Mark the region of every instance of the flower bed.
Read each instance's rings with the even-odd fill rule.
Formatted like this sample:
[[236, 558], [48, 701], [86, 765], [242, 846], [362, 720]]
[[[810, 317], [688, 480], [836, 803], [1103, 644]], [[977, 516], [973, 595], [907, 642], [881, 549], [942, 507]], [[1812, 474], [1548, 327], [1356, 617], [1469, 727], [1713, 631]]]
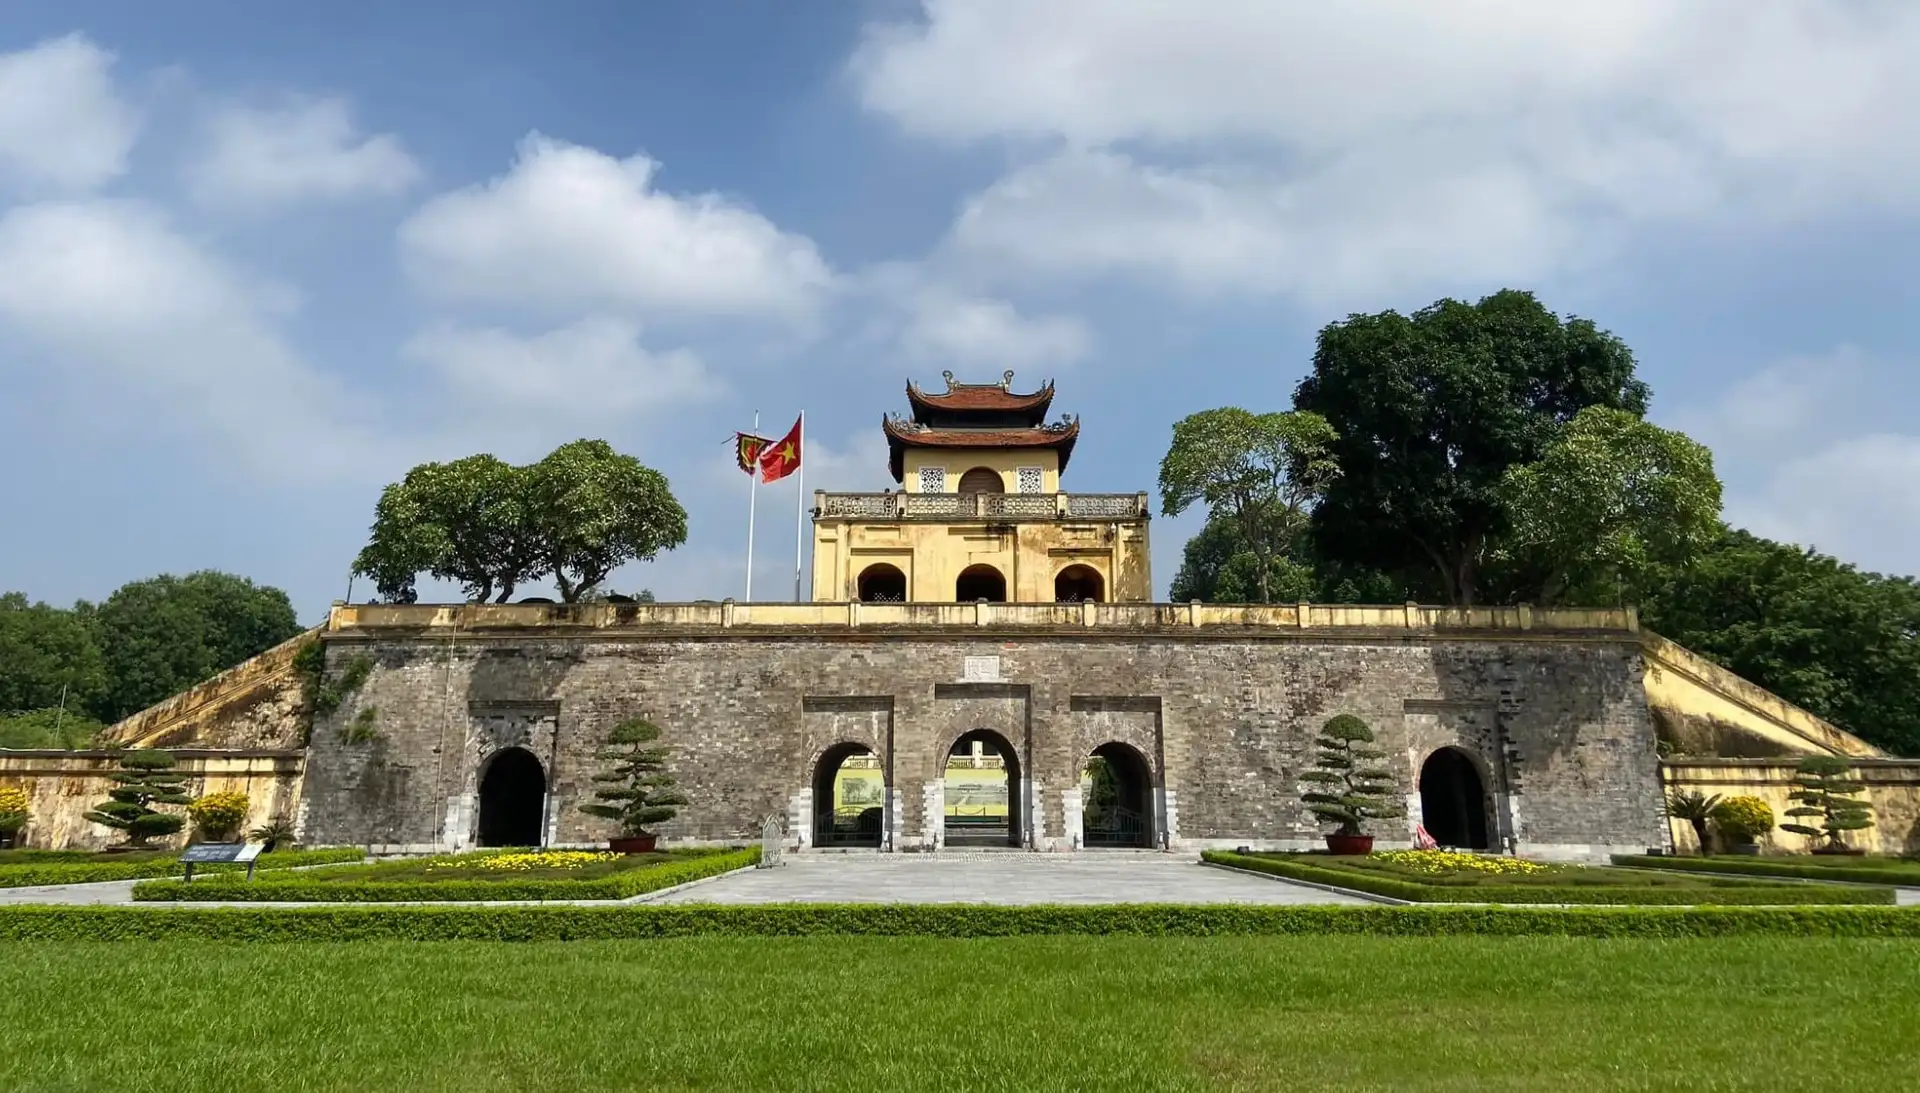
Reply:
[[1211, 862], [1413, 902], [1432, 903], [1676, 905], [1731, 904], [1762, 905], [1855, 904], [1893, 904], [1896, 896], [1891, 888], [1806, 884], [1783, 885], [1742, 878], [1658, 874], [1640, 870], [1535, 862], [1433, 851], [1397, 851], [1360, 857], [1338, 857], [1320, 854], [1258, 853], [1248, 854], [1208, 851], [1202, 857]]
[[1616, 855], [1612, 859], [1615, 865], [1629, 868], [1671, 870], [1704, 873], [1783, 877], [1920, 887], [1920, 859], [1862, 855], [1857, 857], [1836, 855], [1817, 858], [1764, 857], [1748, 856], [1680, 857], [1632, 855]]
[[760, 849], [756, 848], [681, 850], [662, 854], [624, 856], [557, 852], [541, 853], [492, 851], [343, 867], [316, 874], [258, 879], [250, 883], [235, 877], [220, 877], [205, 882], [149, 881], [134, 887], [134, 901], [375, 902], [619, 900], [750, 866], [759, 861]]
[[[24, 858], [0, 858], [0, 888], [102, 882], [178, 876], [183, 872], [176, 851], [133, 852], [109, 855], [90, 852], [19, 851], [6, 854], [32, 855]], [[285, 850], [263, 855], [255, 861], [255, 870], [269, 872], [318, 865], [363, 861], [364, 852], [354, 847], [305, 850]], [[204, 863], [195, 865], [196, 875], [246, 871], [245, 863]]]

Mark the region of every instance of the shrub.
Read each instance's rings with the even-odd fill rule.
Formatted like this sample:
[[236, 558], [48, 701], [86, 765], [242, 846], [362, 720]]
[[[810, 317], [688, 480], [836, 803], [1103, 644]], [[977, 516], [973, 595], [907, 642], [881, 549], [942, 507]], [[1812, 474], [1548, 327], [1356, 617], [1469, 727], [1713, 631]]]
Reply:
[[1754, 841], [1770, 832], [1775, 827], [1775, 818], [1771, 807], [1761, 798], [1741, 795], [1728, 798], [1719, 802], [1711, 811], [1712, 820], [1719, 831], [1734, 843], [1745, 843]]
[[250, 808], [250, 800], [244, 792], [224, 791], [205, 795], [187, 805], [187, 811], [204, 839], [214, 842], [229, 842], [244, 823]]
[[110, 799], [84, 815], [91, 822], [126, 832], [130, 845], [143, 846], [152, 837], [174, 834], [185, 825], [185, 817], [159, 811], [152, 806], [163, 804], [187, 805], [192, 801], [185, 793], [185, 777], [172, 772], [176, 761], [169, 752], [154, 750], [136, 750], [124, 753], [120, 759], [120, 770], [111, 777], [117, 786], [108, 791]]
[[[80, 855], [75, 859], [37, 863], [0, 865], [0, 888], [22, 887], [160, 878], [179, 874], [182, 870], [176, 855], [167, 855], [127, 860], [131, 855]], [[365, 853], [355, 848], [335, 848], [319, 850], [283, 852], [258, 859], [256, 870], [273, 871], [325, 864], [340, 864], [363, 861]], [[196, 875], [245, 871], [245, 865], [237, 863], [209, 863], [196, 866]]]
[[282, 844], [292, 845], [296, 837], [293, 823], [285, 817], [274, 817], [267, 822], [252, 829], [248, 834], [250, 840], [264, 844], [262, 854], [272, 853]]
[[30, 798], [24, 790], [14, 787], [0, 787], [0, 845], [9, 845], [18, 832], [25, 827], [30, 817]]
[[1390, 772], [1377, 764], [1386, 758], [1386, 752], [1373, 746], [1374, 734], [1364, 721], [1350, 714], [1340, 714], [1326, 722], [1316, 742], [1321, 749], [1314, 769], [1302, 773], [1302, 780], [1318, 787], [1302, 794], [1302, 800], [1319, 821], [1338, 825], [1338, 835], [1361, 836], [1365, 821], [1405, 816], [1405, 808], [1394, 799], [1398, 791]]
[[1687, 859], [1633, 855], [1614, 855], [1611, 861], [1623, 867], [1756, 876], [1785, 877], [1857, 883], [1902, 886], [1920, 886], [1920, 863], [1902, 859], [1847, 859], [1862, 864], [1839, 866], [1795, 858], [1763, 857]]
[[1852, 766], [1846, 759], [1830, 756], [1811, 756], [1800, 760], [1794, 780], [1796, 787], [1789, 800], [1797, 803], [1786, 814], [1815, 822], [1781, 824], [1783, 829], [1815, 839], [1814, 853], [1846, 853], [1848, 849], [1842, 836], [1845, 831], [1861, 830], [1873, 825], [1870, 804], [1855, 797], [1864, 792], [1864, 786], [1850, 777]]
[[1695, 834], [1700, 855], [1710, 854], [1712, 850], [1708, 822], [1722, 799], [1721, 794], [1707, 795], [1699, 791], [1674, 791], [1665, 800], [1665, 811], [1668, 816], [1688, 822]]
[[594, 795], [601, 803], [581, 805], [581, 812], [617, 821], [624, 836], [646, 836], [648, 827], [671, 820], [689, 799], [673, 788], [676, 780], [666, 768], [667, 748], [653, 744], [660, 736], [660, 728], [643, 719], [631, 718], [616, 725], [605, 746], [596, 755], [596, 760], [612, 764], [612, 769], [593, 776], [594, 781], [613, 787], [597, 790]]

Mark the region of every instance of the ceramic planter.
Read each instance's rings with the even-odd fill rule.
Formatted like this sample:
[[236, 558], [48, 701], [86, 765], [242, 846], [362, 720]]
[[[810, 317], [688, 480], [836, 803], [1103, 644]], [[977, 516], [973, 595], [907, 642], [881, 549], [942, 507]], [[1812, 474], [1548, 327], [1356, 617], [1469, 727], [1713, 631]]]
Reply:
[[1353, 835], [1327, 834], [1325, 838], [1329, 850], [1332, 854], [1340, 856], [1363, 856], [1371, 853], [1375, 836], [1367, 835]]
[[657, 836], [653, 834], [640, 835], [611, 838], [609, 844], [611, 852], [621, 854], [643, 854], [655, 852]]

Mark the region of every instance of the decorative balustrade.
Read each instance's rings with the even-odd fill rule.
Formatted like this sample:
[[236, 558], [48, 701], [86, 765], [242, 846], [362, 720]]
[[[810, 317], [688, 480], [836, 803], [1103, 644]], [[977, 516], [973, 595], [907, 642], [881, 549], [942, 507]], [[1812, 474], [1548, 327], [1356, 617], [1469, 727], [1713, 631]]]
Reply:
[[1067, 493], [1014, 494], [837, 493], [816, 492], [815, 512], [819, 518], [888, 521], [974, 519], [1014, 522], [1029, 521], [1109, 521], [1142, 519], [1149, 516], [1147, 494], [1089, 494]]

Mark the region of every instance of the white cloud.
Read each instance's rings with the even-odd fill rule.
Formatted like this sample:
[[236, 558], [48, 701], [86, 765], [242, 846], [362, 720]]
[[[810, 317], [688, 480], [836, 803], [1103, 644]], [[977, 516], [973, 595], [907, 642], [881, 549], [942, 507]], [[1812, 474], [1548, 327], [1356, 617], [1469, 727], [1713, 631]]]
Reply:
[[[151, 207], [129, 202], [86, 201], [23, 205], [0, 217], [0, 323], [44, 349], [50, 377], [85, 392], [91, 400], [137, 404], [157, 430], [180, 432], [210, 449], [217, 460], [272, 475], [325, 477], [366, 467], [379, 459], [378, 439], [357, 427], [347, 392], [308, 365], [286, 342], [275, 321], [292, 303], [288, 290], [252, 281], [177, 233]], [[26, 370], [28, 361], [13, 360], [12, 368]]]
[[0, 54], [0, 179], [10, 177], [31, 187], [90, 189], [122, 174], [139, 125], [135, 111], [118, 97], [110, 74], [114, 58], [81, 35], [69, 35], [19, 52]]
[[1884, 3], [1615, 0], [1480, 0], [1439, 6], [1419, 0], [1363, 0], [1335, 5], [1283, 0], [1231, 0], [1173, 8], [1153, 0], [1060, 0], [1050, 3], [928, 0], [924, 20], [873, 28], [851, 63], [867, 105], [920, 136], [956, 141], [1003, 139], [1040, 151], [969, 205], [953, 241], [976, 254], [1047, 272], [1120, 271], [1210, 293], [1234, 288], [1322, 297], [1419, 281], [1531, 277], [1591, 259], [1625, 228], [1681, 220], [1790, 218], [1875, 202], [1912, 210], [1920, 189], [1920, 65], [1920, 5]]
[[810, 239], [783, 231], [752, 209], [716, 194], [673, 196], [654, 187], [660, 164], [640, 154], [624, 160], [534, 134], [523, 142], [512, 170], [488, 183], [435, 197], [401, 227], [403, 263], [418, 286], [439, 297], [570, 311], [605, 310], [653, 315], [805, 315], [833, 277]]
[[687, 348], [655, 353], [641, 346], [638, 324], [619, 318], [593, 317], [528, 338], [496, 328], [431, 327], [408, 342], [402, 354], [432, 367], [450, 393], [470, 404], [507, 415], [536, 414], [579, 420], [603, 421], [643, 414], [656, 415], [713, 397], [721, 387], [697, 356]]
[[1053, 315], [1028, 319], [1007, 302], [931, 289], [920, 292], [908, 303], [908, 316], [900, 340], [906, 355], [914, 360], [1012, 369], [1070, 365], [1090, 355], [1094, 338], [1086, 323], [1077, 317]]
[[1788, 358], [1770, 365], [1726, 387], [1711, 404], [1682, 410], [1671, 423], [1711, 447], [1726, 488], [1726, 516], [1729, 522], [1765, 536], [1816, 548], [1869, 569], [1906, 574], [1920, 573], [1920, 554], [1912, 545], [1920, 540], [1920, 437], [1874, 424], [1895, 425], [1907, 400], [1903, 370], [1872, 359], [1858, 349], [1844, 345], [1825, 355]]
[[187, 183], [196, 200], [208, 205], [266, 206], [309, 200], [334, 200], [401, 193], [421, 179], [421, 169], [393, 134], [363, 136], [357, 132], [345, 101], [337, 98], [297, 98], [272, 109], [231, 104], [217, 108], [206, 121], [205, 148], [186, 170]]

